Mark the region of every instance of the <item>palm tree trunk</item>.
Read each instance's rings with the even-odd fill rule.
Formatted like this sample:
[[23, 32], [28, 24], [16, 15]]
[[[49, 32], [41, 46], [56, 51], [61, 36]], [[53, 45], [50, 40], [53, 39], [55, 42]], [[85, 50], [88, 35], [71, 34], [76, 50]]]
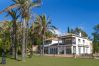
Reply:
[[23, 20], [23, 39], [22, 43], [23, 41], [22, 46], [22, 61], [24, 61], [25, 63], [26, 52], [25, 53], [26, 41], [26, 30], [25, 32], [26, 26], [26, 22], [24, 18]]
[[26, 40], [25, 49], [26, 57], [27, 55], [27, 44], [29, 44], [28, 40], [29, 40], [28, 34], [28, 30], [29, 26], [28, 27], [28, 22], [26, 22], [26, 30], [25, 28], [26, 32]]
[[42, 51], [42, 55], [44, 55], [44, 39], [43, 37], [43, 42]]
[[13, 23], [13, 34], [14, 46], [15, 52], [14, 57], [17, 61], [17, 44], [16, 33], [17, 29], [15, 28], [17, 28], [16, 23], [16, 19]]
[[15, 54], [14, 47], [13, 35], [13, 30], [11, 28], [11, 56], [12, 58], [16, 55], [13, 54]]
[[45, 38], [45, 34], [44, 32], [43, 38], [43, 42], [42, 51], [42, 55], [44, 55], [44, 50]]

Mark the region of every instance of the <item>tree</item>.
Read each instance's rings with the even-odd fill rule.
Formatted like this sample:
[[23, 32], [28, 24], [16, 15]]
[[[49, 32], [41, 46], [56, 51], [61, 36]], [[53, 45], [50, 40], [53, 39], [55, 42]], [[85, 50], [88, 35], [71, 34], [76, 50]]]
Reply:
[[46, 37], [47, 32], [51, 32], [52, 29], [53, 31], [57, 28], [56, 27], [52, 25], [50, 19], [49, 19], [44, 15], [40, 15], [42, 16], [37, 16], [36, 22], [35, 22], [37, 25], [39, 33], [42, 39], [42, 45], [43, 43], [41, 51], [42, 49], [42, 52], [40, 53], [44, 54], [44, 43], [47, 36]]
[[74, 28], [76, 29], [71, 29], [71, 33], [73, 33], [77, 35], [79, 35], [79, 34], [81, 31], [82, 37], [88, 37], [87, 33], [85, 31], [78, 27]]
[[4, 22], [0, 32], [1, 32], [1, 37], [0, 38], [2, 42], [2, 62], [0, 63], [5, 64], [6, 62], [6, 53], [9, 48], [10, 44], [10, 40], [8, 39], [10, 39], [10, 35], [11, 23], [9, 22]]
[[17, 12], [14, 10], [10, 10], [9, 12], [8, 10], [8, 15], [11, 16], [12, 20], [12, 28], [13, 26], [12, 31], [12, 44], [11, 48], [13, 49], [13, 54], [15, 59], [17, 59], [17, 39], [16, 35], [17, 27], [16, 22], [19, 16], [18, 14], [17, 16]]
[[7, 12], [12, 9], [14, 8], [18, 9], [16, 10], [19, 11], [20, 14], [23, 21], [23, 38], [22, 51], [22, 60], [25, 61], [26, 50], [25, 46], [26, 48], [26, 31], [27, 25], [26, 24], [28, 23], [30, 16], [31, 12], [31, 8], [34, 7], [40, 6], [41, 2], [41, 0], [11, 0], [15, 3], [14, 4], [6, 8], [0, 12], [1, 15], [3, 12]]
[[68, 27], [67, 30], [68, 33], [70, 33], [70, 27]]
[[93, 52], [95, 53], [99, 53], [99, 24], [97, 24], [96, 26], [95, 24], [94, 31], [92, 34], [93, 36]]
[[16, 5], [17, 3], [21, 5], [19, 6], [18, 9], [22, 17], [23, 21], [23, 38], [22, 51], [22, 60], [25, 61], [26, 51], [26, 44], [27, 46], [26, 39], [26, 30], [27, 26], [30, 16], [31, 13], [30, 10], [33, 6], [34, 7], [39, 6], [41, 2], [41, 0], [34, 0], [36, 1], [28, 0], [13, 0], [15, 3]]

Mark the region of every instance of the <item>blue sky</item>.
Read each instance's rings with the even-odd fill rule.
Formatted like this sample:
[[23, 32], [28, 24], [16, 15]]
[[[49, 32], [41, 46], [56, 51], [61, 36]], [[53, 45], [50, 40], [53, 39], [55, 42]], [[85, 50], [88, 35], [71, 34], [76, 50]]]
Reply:
[[[90, 34], [94, 31], [93, 30], [94, 25], [99, 24], [99, 0], [43, 0], [42, 6], [40, 8], [36, 8], [34, 9], [34, 13], [41, 14], [45, 14], [51, 18], [52, 20], [52, 24], [56, 26], [58, 28], [59, 28], [60, 31], [65, 32], [67, 31], [67, 28], [68, 26], [72, 28], [79, 27], [80, 27], [84, 30], [89, 34], [90, 37], [92, 35]], [[0, 0], [0, 10], [4, 9], [6, 7], [11, 4], [10, 0]], [[5, 15], [4, 14], [0, 15], [0, 20], [6, 19], [5, 18], [1, 16]]]

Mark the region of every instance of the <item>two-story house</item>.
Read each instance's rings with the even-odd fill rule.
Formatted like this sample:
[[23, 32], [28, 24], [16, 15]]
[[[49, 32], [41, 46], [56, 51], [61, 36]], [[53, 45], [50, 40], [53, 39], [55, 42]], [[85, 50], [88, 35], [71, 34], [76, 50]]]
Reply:
[[[68, 53], [80, 55], [78, 54], [91, 54], [92, 52], [92, 41], [90, 40], [86, 37], [82, 37], [81, 34], [81, 33], [78, 35], [73, 34], [69, 33], [67, 35], [62, 37], [62, 41], [65, 46], [66, 44], [66, 52], [68, 55]], [[69, 53], [68, 51], [69, 49]]]
[[69, 33], [64, 36], [58, 37], [60, 39], [54, 40], [54, 39], [49, 42], [51, 43], [47, 43], [44, 45], [45, 49], [45, 53], [50, 54], [74, 54], [78, 55], [83, 54], [91, 54], [92, 52], [92, 41], [90, 40], [86, 37], [82, 37], [81, 34], [81, 33], [78, 35], [73, 34]]

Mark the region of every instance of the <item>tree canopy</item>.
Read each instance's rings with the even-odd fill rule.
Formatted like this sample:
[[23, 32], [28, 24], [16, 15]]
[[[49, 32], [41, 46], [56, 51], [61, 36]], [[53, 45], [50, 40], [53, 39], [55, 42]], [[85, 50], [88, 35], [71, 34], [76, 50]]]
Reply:
[[94, 53], [98, 52], [99, 54], [99, 24], [95, 25], [93, 29], [94, 29], [94, 32], [92, 33], [93, 37], [93, 51]]
[[68, 26], [68, 32], [71, 33], [78, 35], [79, 35], [80, 31], [82, 35], [82, 37], [88, 37], [88, 34], [82, 29], [78, 27], [77, 27], [73, 29], [70, 29]]

